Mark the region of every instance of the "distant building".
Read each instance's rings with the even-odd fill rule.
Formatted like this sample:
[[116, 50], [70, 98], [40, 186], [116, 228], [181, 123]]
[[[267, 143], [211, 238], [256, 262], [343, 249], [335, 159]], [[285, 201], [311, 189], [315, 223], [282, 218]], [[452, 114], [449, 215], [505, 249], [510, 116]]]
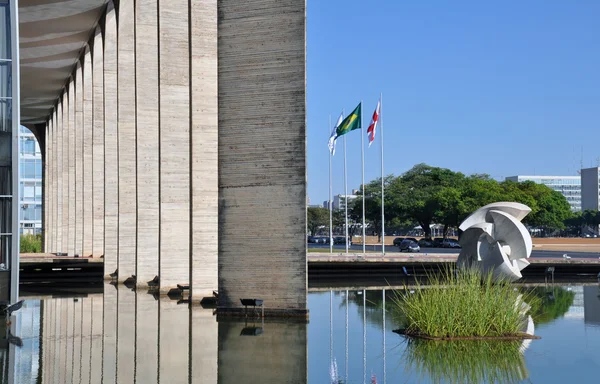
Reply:
[[20, 126], [19, 149], [19, 156], [20, 178], [19, 182], [20, 194], [20, 234], [39, 234], [42, 230], [42, 159], [39, 145], [32, 132], [28, 129]]
[[581, 169], [582, 205], [581, 203], [582, 212], [588, 209], [595, 210], [599, 210], [599, 194], [600, 196], [599, 178], [600, 168], [594, 166], [594, 168]]
[[[346, 201], [349, 204], [358, 197], [356, 194], [348, 195], [339, 194], [335, 196], [334, 195], [333, 208], [335, 210], [339, 209], [344, 210], [346, 206]], [[350, 206], [347, 207], [350, 208]]]
[[561, 193], [566, 199], [570, 205], [572, 211], [580, 211], [582, 208], [582, 177], [578, 176], [529, 176], [520, 175], [516, 176], [506, 177], [507, 181], [521, 182], [528, 181], [532, 181], [539, 184], [543, 184], [556, 191]]

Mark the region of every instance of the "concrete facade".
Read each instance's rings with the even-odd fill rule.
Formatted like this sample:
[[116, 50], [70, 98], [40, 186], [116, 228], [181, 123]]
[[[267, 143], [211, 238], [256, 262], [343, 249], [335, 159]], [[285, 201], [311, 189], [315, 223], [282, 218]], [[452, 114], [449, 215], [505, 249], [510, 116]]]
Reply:
[[[263, 298], [268, 314], [306, 315], [306, 213], [305, 2], [301, 0], [211, 0], [133, 1], [77, 0], [83, 13], [62, 17], [49, 15], [57, 33], [66, 20], [93, 20], [85, 34], [70, 37], [70, 44], [82, 44], [48, 114], [35, 117], [33, 109], [27, 112], [30, 123], [44, 121], [46, 128], [44, 197], [45, 251], [90, 257], [104, 257], [105, 278], [116, 271], [119, 283], [135, 275], [135, 283], [142, 288], [158, 275], [160, 293], [165, 294], [179, 284], [190, 285], [191, 297], [195, 300], [218, 293], [218, 310], [224, 313], [240, 311], [240, 298]], [[66, 1], [58, 0], [51, 6], [57, 12], [68, 7]], [[277, 240], [262, 242], [265, 235]]]

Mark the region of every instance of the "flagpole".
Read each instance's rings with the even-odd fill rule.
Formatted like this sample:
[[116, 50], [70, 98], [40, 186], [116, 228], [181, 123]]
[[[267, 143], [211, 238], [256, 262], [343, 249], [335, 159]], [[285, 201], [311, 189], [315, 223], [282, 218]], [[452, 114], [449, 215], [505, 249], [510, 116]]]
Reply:
[[[330, 232], [329, 230], [330, 253], [334, 253], [333, 252], [332, 219], [332, 154], [329, 150], [329, 199], [328, 203], [329, 211], [329, 224]], [[329, 132], [331, 132], [331, 115], [329, 115]]]
[[379, 117], [381, 129], [380, 139], [381, 141], [381, 190], [382, 194], [381, 199], [381, 213], [382, 237], [381, 235], [382, 243], [382, 254], [385, 254], [385, 226], [384, 203], [384, 148], [383, 133], [382, 104], [382, 93], [380, 93], [380, 106]]
[[345, 234], [346, 238], [345, 242], [346, 246], [346, 254], [350, 253], [349, 252], [348, 235], [348, 218], [347, 195], [347, 177], [346, 154], [346, 135], [343, 136], [344, 152], [344, 190], [345, 196], [344, 194], [345, 208]]
[[363, 254], [367, 253], [366, 252], [366, 247], [365, 240], [366, 242], [365, 227], [365, 192], [364, 183], [365, 185], [364, 176], [364, 126], [362, 116], [363, 116], [362, 111], [362, 99], [361, 101], [361, 149], [362, 171], [362, 236]]

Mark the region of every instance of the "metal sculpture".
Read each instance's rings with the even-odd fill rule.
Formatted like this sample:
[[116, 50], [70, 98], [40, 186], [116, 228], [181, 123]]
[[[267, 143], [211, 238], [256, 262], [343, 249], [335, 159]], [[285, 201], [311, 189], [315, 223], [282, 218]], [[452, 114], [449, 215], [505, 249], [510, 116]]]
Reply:
[[507, 279], [514, 282], [522, 277], [521, 271], [529, 265], [528, 259], [532, 251], [532, 241], [529, 233], [521, 221], [531, 210], [528, 206], [513, 202], [500, 202], [487, 205], [478, 209], [462, 222], [459, 228], [463, 232], [459, 241], [462, 248], [457, 261], [458, 268], [476, 268], [485, 273], [491, 272], [494, 279]]

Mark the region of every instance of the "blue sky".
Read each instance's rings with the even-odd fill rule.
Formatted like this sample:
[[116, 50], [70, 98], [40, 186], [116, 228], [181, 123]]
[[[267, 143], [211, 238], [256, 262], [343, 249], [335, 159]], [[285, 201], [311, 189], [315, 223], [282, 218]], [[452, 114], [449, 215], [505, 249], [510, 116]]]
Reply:
[[[498, 179], [517, 174], [576, 175], [583, 149], [583, 167], [596, 166], [600, 153], [600, 1], [592, 0], [513, 0], [489, 2], [483, 1], [307, 0], [307, 151], [308, 193], [313, 205], [328, 199], [328, 116], [335, 120], [343, 108], [348, 113], [362, 100], [365, 132], [381, 91], [383, 95], [385, 173], [398, 175], [420, 162], [467, 173], [487, 173]], [[361, 182], [360, 132], [347, 134], [348, 189], [358, 188]], [[380, 176], [380, 146], [378, 137], [375, 145], [365, 151], [365, 182]], [[343, 193], [343, 147], [339, 145], [333, 161], [333, 194]]]

